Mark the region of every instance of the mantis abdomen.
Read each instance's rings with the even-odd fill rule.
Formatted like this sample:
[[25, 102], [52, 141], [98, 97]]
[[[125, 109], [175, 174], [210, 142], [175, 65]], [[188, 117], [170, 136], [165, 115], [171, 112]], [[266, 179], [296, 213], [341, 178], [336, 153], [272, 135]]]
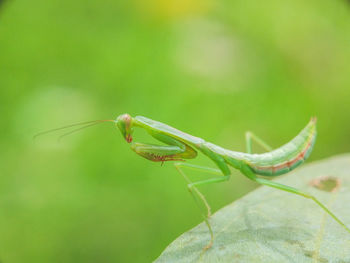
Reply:
[[244, 154], [244, 159], [250, 168], [257, 174], [267, 176], [275, 176], [283, 174], [288, 172], [294, 169], [305, 161], [309, 156], [313, 148], [316, 138], [316, 119], [312, 118], [308, 125], [291, 141], [283, 146], [273, 151], [262, 154]]

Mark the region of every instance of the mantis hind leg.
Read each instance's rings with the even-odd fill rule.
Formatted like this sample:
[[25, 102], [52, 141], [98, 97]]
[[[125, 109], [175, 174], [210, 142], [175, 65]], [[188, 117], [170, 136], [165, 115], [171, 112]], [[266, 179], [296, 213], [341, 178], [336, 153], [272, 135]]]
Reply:
[[312, 200], [327, 213], [337, 222], [350, 233], [350, 229], [336, 216], [321, 202], [315, 197], [303, 191], [301, 191], [295, 188], [262, 178], [257, 177], [250, 169], [249, 167], [246, 167], [242, 169], [243, 174], [249, 178], [250, 179], [258, 183], [284, 191], [296, 194], [306, 198]]
[[[229, 180], [230, 175], [223, 176], [222, 172], [218, 169], [183, 163], [174, 163], [174, 165], [179, 172], [184, 178], [188, 183], [187, 187], [195, 202], [201, 211], [205, 222], [208, 228], [210, 233], [211, 239], [208, 245], [204, 249], [208, 249], [213, 245], [214, 236], [209, 220], [211, 213], [211, 209], [206, 199], [202, 193], [197, 189], [197, 186], [202, 185], [221, 182]], [[217, 175], [221, 175], [221, 177], [217, 177], [199, 181], [195, 182], [191, 182], [182, 169], [183, 168], [187, 168], [193, 170], [202, 171], [211, 174]], [[201, 199], [205, 206], [207, 211], [203, 210], [203, 209], [197, 198], [197, 195]]]
[[246, 140], [246, 145], [247, 153], [252, 153], [252, 141], [254, 141], [258, 144], [263, 148], [268, 151], [272, 151], [274, 149], [270, 146], [264, 141], [253, 133], [249, 131], [248, 130], [245, 134]]

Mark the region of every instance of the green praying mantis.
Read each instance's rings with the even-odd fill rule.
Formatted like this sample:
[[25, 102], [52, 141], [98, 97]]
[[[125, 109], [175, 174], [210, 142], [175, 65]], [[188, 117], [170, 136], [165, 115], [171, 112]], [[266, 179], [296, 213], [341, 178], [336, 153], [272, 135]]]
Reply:
[[[316, 118], [312, 118], [305, 128], [293, 139], [289, 142], [281, 147], [274, 150], [260, 138], [250, 132], [246, 132], [247, 153], [243, 153], [229, 150], [206, 141], [201, 138], [190, 135], [163, 123], [141, 116], [132, 117], [128, 114], [122, 114], [115, 120], [99, 120], [74, 124], [40, 133], [36, 136], [59, 130], [82, 125], [83, 126], [64, 135], [60, 138], [77, 131], [104, 122], [111, 122], [115, 123], [125, 139], [130, 145], [132, 150], [139, 155], [151, 161], [158, 162], [175, 161], [174, 165], [179, 172], [186, 180], [188, 189], [198, 206], [201, 210], [204, 221], [208, 228], [210, 235], [210, 241], [204, 248], [205, 250], [210, 248], [213, 244], [214, 236], [209, 220], [211, 213], [210, 207], [205, 197], [197, 188], [199, 186], [222, 182], [229, 180], [231, 173], [230, 166], [238, 170], [248, 178], [260, 184], [275, 188], [298, 195], [313, 201], [318, 205], [343, 227], [350, 233], [350, 229], [323, 204], [313, 196], [305, 192], [292, 187], [259, 177], [258, 176], [272, 177], [287, 173], [291, 171], [300, 165], [308, 158], [311, 153], [316, 140]], [[133, 141], [133, 136], [134, 128], [139, 128], [143, 129], [154, 138], [164, 145], [147, 144]], [[218, 169], [185, 163], [185, 159], [195, 159], [198, 151], [205, 155], [216, 165]], [[195, 182], [190, 182], [183, 169], [198, 170], [214, 176], [212, 178]], [[262, 146], [268, 152], [261, 154], [252, 154], [252, 141], [254, 141]]]

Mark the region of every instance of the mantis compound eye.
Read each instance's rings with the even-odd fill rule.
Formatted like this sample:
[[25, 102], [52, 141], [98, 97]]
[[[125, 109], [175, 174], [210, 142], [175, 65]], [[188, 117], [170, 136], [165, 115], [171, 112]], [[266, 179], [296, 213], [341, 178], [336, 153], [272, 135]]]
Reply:
[[132, 135], [133, 131], [132, 124], [132, 117], [128, 114], [124, 114], [117, 117], [117, 125], [123, 136], [128, 143], [131, 143], [132, 141]]

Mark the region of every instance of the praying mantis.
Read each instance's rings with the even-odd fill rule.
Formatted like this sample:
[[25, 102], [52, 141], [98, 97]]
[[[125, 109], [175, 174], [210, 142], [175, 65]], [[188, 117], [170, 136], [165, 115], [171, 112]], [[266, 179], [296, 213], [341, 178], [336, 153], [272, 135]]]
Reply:
[[[350, 233], [350, 229], [321, 202], [315, 197], [304, 191], [260, 177], [261, 176], [270, 177], [282, 175], [291, 171], [300, 165], [308, 158], [311, 153], [316, 140], [316, 118], [312, 118], [306, 126], [296, 137], [286, 144], [274, 150], [268, 144], [251, 132], [246, 132], [246, 137], [247, 153], [238, 152], [229, 150], [208, 142], [201, 138], [193, 136], [160, 122], [141, 116], [132, 117], [128, 114], [121, 114], [114, 120], [99, 120], [74, 124], [40, 133], [36, 136], [50, 132], [77, 126], [84, 125], [83, 126], [66, 134], [61, 137], [90, 126], [105, 122], [111, 122], [115, 123], [125, 140], [129, 143], [132, 150], [139, 155], [151, 161], [163, 163], [169, 161], [175, 161], [174, 165], [177, 170], [186, 179], [188, 189], [196, 203], [201, 210], [202, 215], [210, 233], [210, 241], [204, 248], [205, 251], [212, 246], [214, 241], [214, 235], [210, 223], [211, 209], [204, 195], [198, 190], [197, 186], [207, 185], [215, 183], [224, 182], [230, 179], [231, 171], [229, 166], [239, 170], [244, 176], [257, 183], [301, 196], [313, 201], [327, 213], [346, 230]], [[147, 144], [133, 141], [133, 136], [134, 128], [139, 128], [143, 129], [151, 136], [163, 144], [161, 145]], [[193, 159], [197, 157], [198, 152], [200, 152], [209, 158], [218, 168], [213, 168], [185, 163], [185, 159]], [[213, 176], [213, 178], [194, 182], [190, 181], [183, 169], [202, 171]], [[252, 141], [254, 141], [262, 146], [268, 152], [260, 154], [252, 154]]]

